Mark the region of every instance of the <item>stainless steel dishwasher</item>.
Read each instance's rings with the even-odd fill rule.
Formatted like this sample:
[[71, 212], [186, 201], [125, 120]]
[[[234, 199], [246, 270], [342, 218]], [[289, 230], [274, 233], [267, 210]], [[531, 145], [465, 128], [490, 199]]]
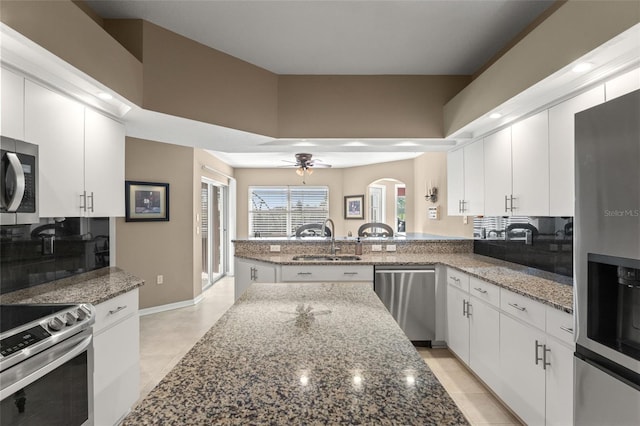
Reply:
[[435, 340], [436, 330], [435, 285], [435, 267], [380, 266], [375, 268], [374, 290], [407, 336], [416, 346], [431, 346], [431, 341]]

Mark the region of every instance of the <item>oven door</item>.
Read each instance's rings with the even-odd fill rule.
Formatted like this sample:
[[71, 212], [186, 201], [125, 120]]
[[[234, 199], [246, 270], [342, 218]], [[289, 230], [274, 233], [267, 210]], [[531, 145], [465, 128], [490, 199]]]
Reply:
[[93, 363], [92, 330], [88, 329], [16, 365], [0, 373], [0, 424], [19, 426], [27, 425], [76, 426], [93, 424]]

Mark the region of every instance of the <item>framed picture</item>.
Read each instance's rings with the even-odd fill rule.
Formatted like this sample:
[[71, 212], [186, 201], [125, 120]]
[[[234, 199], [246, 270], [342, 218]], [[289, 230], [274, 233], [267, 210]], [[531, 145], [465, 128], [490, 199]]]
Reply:
[[364, 195], [354, 195], [350, 196], [344, 196], [344, 219], [364, 219]]
[[169, 183], [158, 183], [129, 181], [125, 181], [125, 222], [146, 221], [169, 221]]

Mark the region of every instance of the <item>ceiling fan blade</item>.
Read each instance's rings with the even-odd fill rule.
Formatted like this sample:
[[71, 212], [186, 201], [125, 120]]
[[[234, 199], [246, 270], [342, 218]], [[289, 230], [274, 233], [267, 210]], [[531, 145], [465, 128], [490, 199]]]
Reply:
[[316, 163], [314, 164], [309, 166], [309, 167], [318, 168], [331, 168], [332, 166], [332, 165], [324, 163]]

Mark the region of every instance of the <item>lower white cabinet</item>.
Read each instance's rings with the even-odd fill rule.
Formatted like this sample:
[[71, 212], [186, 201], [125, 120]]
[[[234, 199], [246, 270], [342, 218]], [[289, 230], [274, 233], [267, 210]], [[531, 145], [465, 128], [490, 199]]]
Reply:
[[573, 384], [573, 370], [574, 348], [551, 337], [547, 337], [547, 359], [550, 364], [546, 370], [546, 426], [560, 426], [573, 424], [573, 397], [574, 393]]
[[448, 334], [447, 345], [461, 360], [467, 364], [469, 363], [469, 319], [467, 315], [467, 305], [469, 302], [469, 297], [468, 293], [452, 285], [447, 285], [447, 318]]
[[332, 282], [355, 281], [368, 281], [373, 282], [373, 266], [369, 265], [283, 265], [282, 268], [281, 278], [282, 282]]
[[499, 341], [500, 323], [499, 312], [496, 308], [474, 296], [470, 299], [469, 344], [469, 366], [486, 384], [497, 392], [502, 382], [500, 372], [501, 369], [499, 356], [500, 352]]
[[269, 283], [276, 282], [276, 265], [248, 259], [235, 258], [235, 279], [234, 300], [237, 300], [242, 294], [252, 283], [257, 282]]
[[139, 362], [140, 353], [139, 341], [138, 291], [137, 289], [119, 296], [96, 306], [96, 322], [94, 326], [94, 426], [112, 426], [118, 423], [128, 412], [139, 398], [139, 379], [140, 375]]

